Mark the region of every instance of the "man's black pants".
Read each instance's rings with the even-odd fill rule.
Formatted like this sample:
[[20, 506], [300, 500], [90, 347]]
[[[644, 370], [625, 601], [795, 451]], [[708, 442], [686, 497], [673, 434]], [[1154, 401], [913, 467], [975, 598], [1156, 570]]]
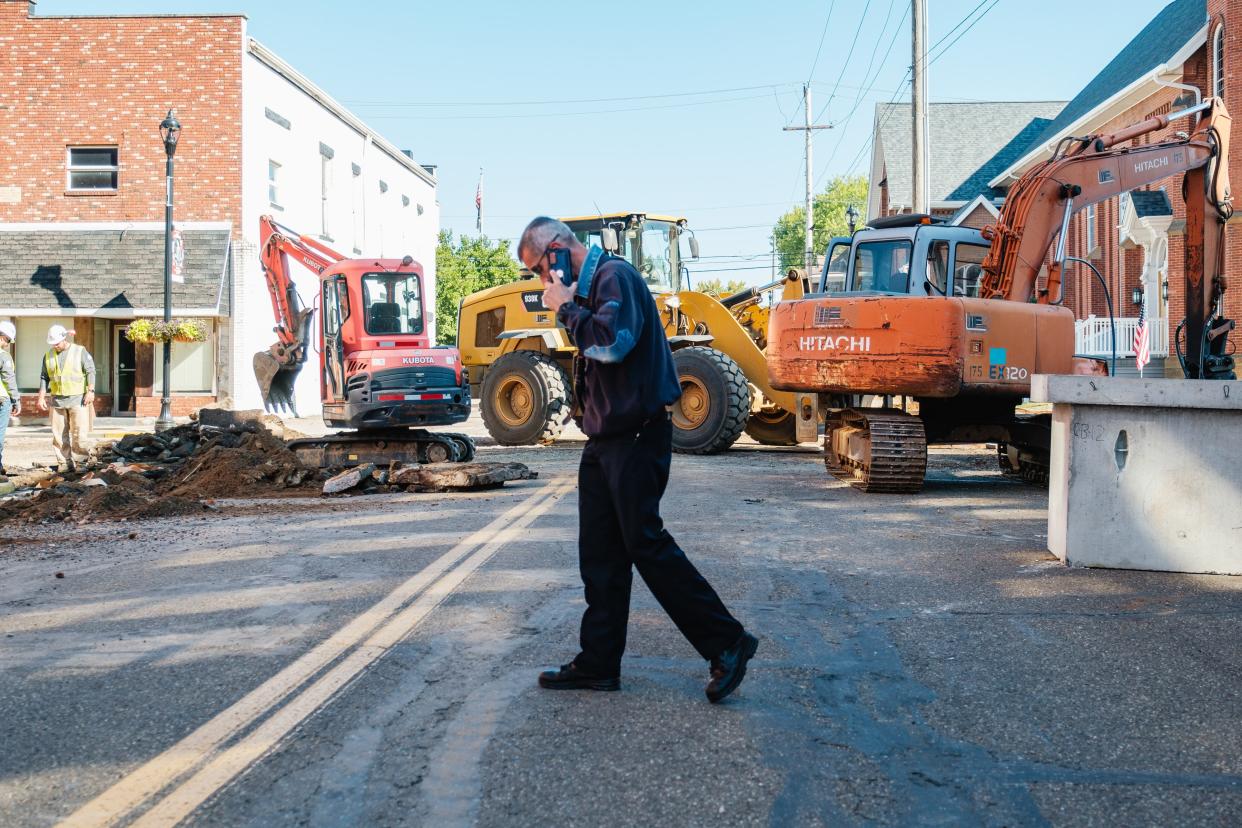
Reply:
[[583, 452], [579, 473], [579, 558], [587, 605], [581, 624], [581, 654], [574, 660], [583, 672], [610, 677], [618, 675], [625, 646], [633, 567], [635, 567], [659, 603], [702, 657], [709, 660], [733, 645], [744, 631], [664, 527], [658, 505], [667, 485], [671, 460], [672, 423], [666, 414], [647, 422], [636, 434], [590, 439]]

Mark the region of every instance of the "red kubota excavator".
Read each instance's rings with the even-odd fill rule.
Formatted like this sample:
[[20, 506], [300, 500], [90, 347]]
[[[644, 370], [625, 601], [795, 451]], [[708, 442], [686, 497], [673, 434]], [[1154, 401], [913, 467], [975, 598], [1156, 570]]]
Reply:
[[465, 434], [427, 431], [423, 426], [459, 424], [469, 417], [471, 406], [468, 376], [455, 347], [431, 345], [425, 326], [422, 269], [409, 255], [401, 259], [347, 259], [314, 239], [298, 234], [265, 216], [260, 219], [261, 259], [276, 320], [277, 343], [254, 356], [254, 369], [267, 410], [296, 412], [293, 385], [307, 358], [315, 310], [304, 306], [289, 271], [290, 256], [318, 275], [320, 317], [316, 337], [323, 362], [319, 383], [325, 424], [353, 430], [323, 437], [291, 441], [290, 446], [306, 464], [324, 466], [365, 463], [470, 461], [475, 453], [474, 442]]
[[[1048, 415], [1022, 416], [1014, 409], [1029, 392], [1032, 374], [1096, 373], [1099, 366], [1074, 356], [1074, 317], [1061, 303], [1068, 223], [1076, 210], [1183, 172], [1186, 209], [1186, 315], [1174, 340], [1187, 378], [1233, 379], [1233, 360], [1226, 343], [1235, 322], [1222, 317], [1225, 223], [1233, 212], [1228, 177], [1229, 116], [1219, 98], [1180, 111], [1152, 118], [1112, 134], [1064, 139], [1051, 158], [1029, 171], [1009, 190], [997, 224], [982, 231], [943, 225], [925, 216], [901, 216], [873, 221], [869, 228], [831, 243], [817, 294], [775, 305], [770, 320], [768, 366], [772, 387], [806, 394], [799, 420], [814, 422], [814, 394], [832, 395], [826, 416], [825, 461], [829, 472], [865, 491], [916, 492], [924, 482], [927, 443], [998, 442], [1002, 469], [1035, 482], [1046, 482], [1051, 428]], [[1193, 132], [1148, 145], [1125, 145], [1184, 117], [1199, 115]], [[1036, 288], [1050, 246], [1059, 232], [1060, 239], [1042, 290]], [[855, 407], [861, 394], [885, 398], [887, 408]]]

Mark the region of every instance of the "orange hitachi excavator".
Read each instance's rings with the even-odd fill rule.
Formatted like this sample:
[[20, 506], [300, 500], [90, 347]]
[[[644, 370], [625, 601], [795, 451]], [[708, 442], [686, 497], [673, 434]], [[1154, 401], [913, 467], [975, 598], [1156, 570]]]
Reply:
[[[1141, 122], [1113, 134], [1064, 139], [1050, 158], [1024, 175], [1010, 190], [996, 225], [980, 231], [943, 225], [926, 216], [901, 216], [873, 221], [869, 228], [831, 242], [817, 294], [776, 305], [770, 317], [768, 368], [773, 388], [829, 396], [826, 415], [825, 460], [829, 472], [866, 491], [916, 492], [924, 482], [927, 443], [996, 442], [1001, 446], [1001, 467], [1033, 481], [1046, 480], [1051, 430], [1048, 417], [1018, 415], [1015, 407], [1029, 394], [1031, 375], [1098, 371], [1101, 366], [1074, 356], [1074, 317], [1062, 302], [1061, 276], [1066, 262], [1066, 230], [1074, 211], [1178, 173], [1185, 173], [1187, 315], [1176, 337], [1188, 378], [1232, 378], [1233, 365], [1225, 340], [1234, 323], [1221, 317], [1224, 226], [1232, 211], [1228, 177], [1229, 116], [1219, 98], [1194, 107]], [[1199, 116], [1193, 133], [1146, 145], [1122, 145], [1193, 114]], [[1038, 290], [1038, 279], [1052, 241], [1060, 233], [1060, 242], [1048, 268], [1045, 288]], [[852, 407], [863, 394], [884, 398], [884, 408]]]
[[317, 304], [322, 310], [314, 335], [323, 358], [319, 382], [325, 424], [353, 430], [324, 437], [296, 440], [289, 444], [304, 462], [324, 466], [365, 463], [470, 461], [476, 452], [472, 439], [464, 434], [426, 431], [423, 426], [459, 424], [469, 417], [471, 406], [468, 376], [455, 347], [431, 345], [425, 326], [422, 267], [409, 256], [399, 259], [347, 259], [314, 239], [298, 234], [265, 216], [260, 219], [261, 260], [275, 316], [277, 343], [253, 357], [255, 372], [267, 410], [295, 412], [293, 386], [308, 356], [315, 311], [303, 304], [289, 270], [290, 256], [318, 275]]

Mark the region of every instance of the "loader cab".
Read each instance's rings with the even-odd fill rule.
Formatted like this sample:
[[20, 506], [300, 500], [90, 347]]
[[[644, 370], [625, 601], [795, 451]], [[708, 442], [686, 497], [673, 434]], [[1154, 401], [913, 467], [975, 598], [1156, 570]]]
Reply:
[[977, 297], [983, 273], [982, 264], [990, 245], [979, 230], [948, 225], [926, 216], [902, 215], [876, 220], [850, 238], [834, 238], [829, 246], [818, 292], [834, 295], [850, 294]]
[[639, 272], [653, 294], [678, 293], [684, 288], [686, 274], [680, 245], [683, 236], [690, 240], [690, 258], [697, 258], [697, 246], [684, 218], [633, 213], [619, 213], [599, 216], [561, 219], [571, 228], [580, 242], [587, 246], [596, 245], [609, 252], [627, 259]]

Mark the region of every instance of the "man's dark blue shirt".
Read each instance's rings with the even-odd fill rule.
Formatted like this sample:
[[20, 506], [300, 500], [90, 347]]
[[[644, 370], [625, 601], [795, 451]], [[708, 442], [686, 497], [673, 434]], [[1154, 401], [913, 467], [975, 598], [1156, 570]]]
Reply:
[[637, 270], [625, 258], [592, 256], [583, 274], [589, 284], [580, 283], [579, 292], [585, 287], [587, 294], [584, 301], [565, 303], [558, 311], [558, 320], [565, 326], [586, 361], [585, 386], [582, 390], [583, 428], [588, 437], [600, 437], [636, 431], [646, 421], [659, 414], [681, 396], [680, 385], [655, 301]]

